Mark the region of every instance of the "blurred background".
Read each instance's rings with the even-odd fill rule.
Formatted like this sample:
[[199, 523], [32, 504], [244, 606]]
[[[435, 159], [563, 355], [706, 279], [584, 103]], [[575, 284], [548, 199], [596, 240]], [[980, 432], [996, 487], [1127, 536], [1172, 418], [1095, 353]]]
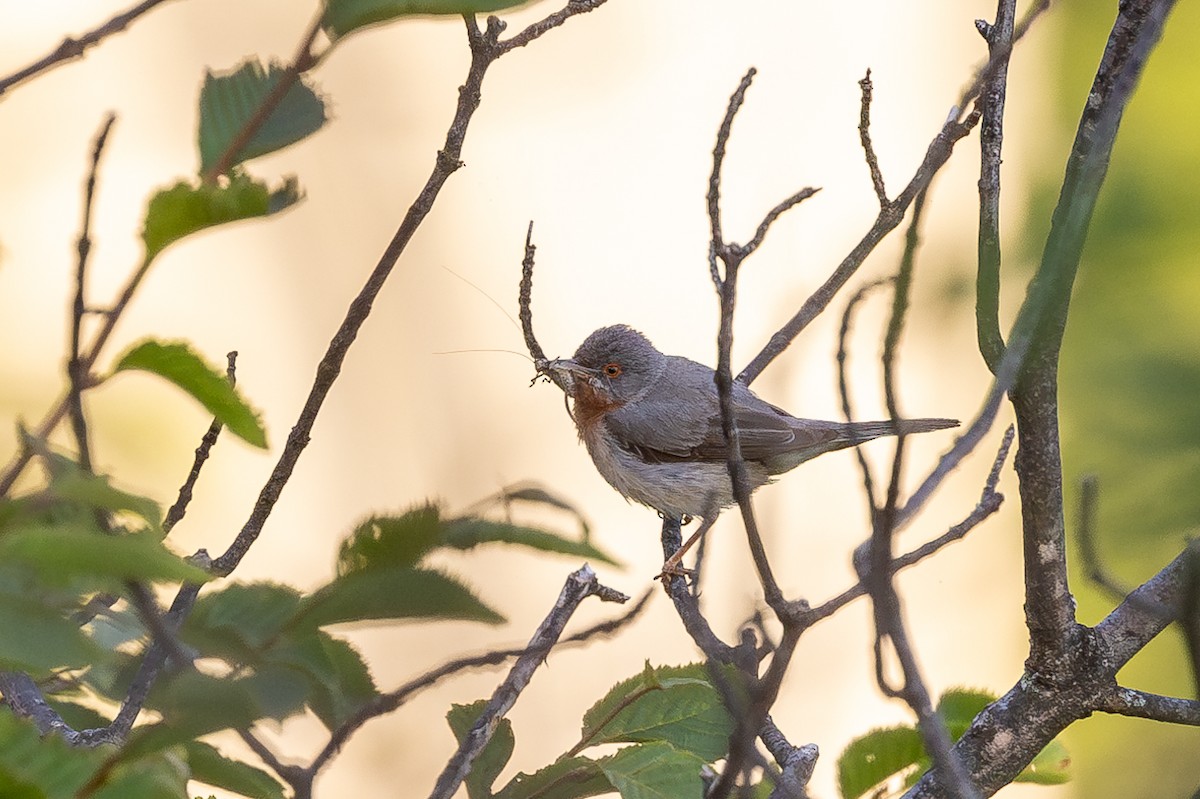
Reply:
[[[873, 70], [873, 137], [890, 194], [900, 191], [986, 50], [972, 20], [995, 16], [994, 2], [813, 4], [614, 0], [493, 65], [457, 172], [397, 267], [348, 359], [282, 501], [236, 576], [311, 587], [330, 577], [338, 541], [361, 517], [439, 498], [454, 512], [516, 481], [537, 481], [572, 502], [590, 519], [596, 542], [627, 565], [599, 569], [603, 582], [636, 596], [662, 564], [655, 513], [626, 503], [596, 474], [552, 385], [533, 385], [524, 347], [513, 319], [525, 225], [536, 220], [535, 330], [549, 355], [569, 354], [593, 328], [621, 321], [641, 329], [660, 349], [714, 364], [717, 307], [707, 268], [706, 190], [713, 137], [730, 93], [750, 65], [760, 70], [733, 131], [722, 190], [727, 236], [744, 242], [768, 207], [807, 184], [824, 190], [778, 223], [742, 275], [733, 362], [743, 366], [867, 230], [878, 210], [857, 139], [859, 78]], [[377, 28], [348, 39], [311, 77], [332, 102], [333, 119], [317, 136], [249, 166], [256, 176], [298, 175], [308, 199], [281, 217], [198, 234], [164, 254], [120, 325], [109, 355], [146, 335], [189, 340], [214, 363], [239, 350], [238, 385], [264, 413], [273, 449], [266, 455], [227, 437], [216, 447], [187, 518], [171, 536], [178, 552], [222, 551], [242, 524], [298, 412], [328, 339], [428, 174], [469, 60], [462, 22], [417, 20]], [[1081, 273], [1064, 351], [1062, 409], [1069, 504], [1083, 472], [1100, 476], [1099, 545], [1114, 572], [1134, 586], [1175, 556], [1200, 519], [1200, 302], [1198, 161], [1200, 8], [1181, 5], [1126, 117]], [[315, 8], [281, 0], [176, 0], [74, 62], [12, 91], [0, 101], [0, 365], [0, 456], [15, 449], [14, 419], [36, 422], [59, 394], [82, 186], [93, 137], [106, 111], [118, 113], [97, 190], [89, 293], [102, 305], [140, 260], [140, 222], [151, 191], [196, 172], [196, 101], [205, 69], [228, 70], [250, 55], [288, 60]], [[1004, 327], [1037, 263], [1075, 126], [1116, 10], [1078, 2], [1054, 7], [1020, 46], [1010, 72], [1004, 178]], [[908, 619], [931, 690], [962, 686], [1003, 692], [1020, 677], [1025, 651], [1016, 481], [1006, 466], [1004, 509], [963, 541], [901, 577]], [[901, 408], [910, 416], [972, 417], [989, 379], [974, 345], [973, 283], [978, 146], [965, 139], [931, 195], [901, 363]], [[440, 561], [510, 619], [498, 629], [463, 623], [350, 630], [384, 691], [452, 657], [525, 642], [578, 562], [492, 547]], [[832, 798], [837, 754], [868, 729], [910, 721], [906, 707], [882, 697], [874, 683], [868, 605], [860, 601], [804, 637], [774, 717], [794, 743], [819, 743], [816, 794]], [[506, 775], [543, 766], [577, 740], [581, 713], [613, 683], [651, 664], [689, 663], [698, 655], [664, 596], [617, 639], [554, 654], [511, 713], [519, 743]], [[757, 495], [758, 515], [785, 593], [819, 603], [854, 582], [848, 556], [868, 531], [855, 460], [844, 452], [807, 465]], [[127, 374], [89, 395], [98, 466], [125, 488], [171, 502], [209, 418], [171, 387]], [[454, 679], [359, 732], [318, 782], [325, 796], [427, 792], [455, 744], [443, 717], [450, 704], [488, 696], [503, 672], [486, 670]], [[1121, 718], [1095, 717], [1067, 731], [1078, 777], [1063, 788], [1008, 787], [1004, 797], [1188, 796], [1200, 782], [1199, 732]], [[754, 384], [761, 396], [802, 416], [837, 418], [834, 352], [842, 298]], [[63, 0], [48, 5], [4, 3], [0, 72], [7, 74], [123, 9], [124, 2]], [[729, 517], [711, 533], [703, 607], [727, 639], [762, 605], [739, 523]], [[1006, 411], [976, 458], [962, 467], [899, 544], [906, 550], [942, 532], [972, 509], [1008, 418]], [[852, 335], [851, 383], [860, 418], [884, 416], [878, 361], [886, 300], [869, 302]], [[1169, 630], [1122, 675], [1131, 686], [1187, 695], [1193, 683], [1176, 634]], [[304, 762], [325, 742], [319, 723], [301, 718], [269, 733], [278, 751]], [[944, 432], [911, 440], [906, 484], [915, 485], [953, 438]], [[1113, 603], [1076, 576], [1081, 621], [1095, 623]], [[899, 236], [872, 255], [854, 285], [895, 270]], [[542, 1], [506, 17], [512, 31], [558, 7]], [[614, 612], [594, 603], [576, 617], [580, 628]], [[875, 443], [866, 453], [881, 468], [891, 447]]]

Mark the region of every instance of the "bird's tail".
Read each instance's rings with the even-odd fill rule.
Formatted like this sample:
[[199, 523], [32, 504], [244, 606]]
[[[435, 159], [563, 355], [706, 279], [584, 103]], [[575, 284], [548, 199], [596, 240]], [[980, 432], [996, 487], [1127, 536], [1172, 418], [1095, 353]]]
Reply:
[[901, 434], [906, 435], [933, 431], [959, 426], [959, 420], [940, 418], [925, 418], [923, 419], [907, 419], [865, 422], [853, 422], [845, 425], [846, 446], [851, 446], [884, 436]]

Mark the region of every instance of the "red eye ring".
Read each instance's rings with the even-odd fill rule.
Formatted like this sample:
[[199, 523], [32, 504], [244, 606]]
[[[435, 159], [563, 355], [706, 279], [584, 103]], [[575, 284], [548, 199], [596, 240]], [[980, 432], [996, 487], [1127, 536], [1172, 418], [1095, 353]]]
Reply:
[[615, 362], [610, 362], [604, 366], [603, 371], [605, 375], [610, 378], [615, 378], [620, 376], [622, 372], [621, 366]]

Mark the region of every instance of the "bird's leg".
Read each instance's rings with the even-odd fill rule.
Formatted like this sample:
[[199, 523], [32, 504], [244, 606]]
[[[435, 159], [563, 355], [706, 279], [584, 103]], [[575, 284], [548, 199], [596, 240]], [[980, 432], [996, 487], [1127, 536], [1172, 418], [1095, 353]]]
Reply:
[[701, 538], [711, 527], [715, 518], [715, 514], [710, 517], [704, 518], [698, 529], [681, 545], [679, 549], [666, 560], [659, 576], [664, 582], [671, 577], [680, 576], [686, 576], [689, 572], [680, 566], [681, 560], [688, 550], [698, 542]]

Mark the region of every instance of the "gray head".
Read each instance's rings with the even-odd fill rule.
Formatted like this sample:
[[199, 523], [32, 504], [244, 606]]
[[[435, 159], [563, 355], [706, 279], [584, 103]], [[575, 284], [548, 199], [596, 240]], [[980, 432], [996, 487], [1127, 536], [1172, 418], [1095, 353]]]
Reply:
[[615, 400], [622, 403], [635, 400], [644, 395], [665, 370], [666, 358], [643, 334], [625, 325], [615, 325], [598, 329], [588, 336], [577, 350], [573, 358], [574, 363], [586, 370], [594, 386], [602, 389]]

